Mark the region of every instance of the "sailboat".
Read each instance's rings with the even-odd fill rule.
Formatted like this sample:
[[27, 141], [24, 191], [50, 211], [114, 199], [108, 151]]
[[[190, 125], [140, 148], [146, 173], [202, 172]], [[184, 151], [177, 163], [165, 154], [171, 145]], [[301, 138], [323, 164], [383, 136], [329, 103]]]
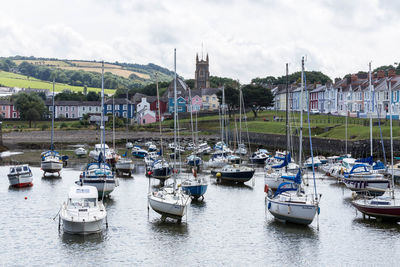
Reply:
[[[267, 187], [273, 190], [277, 190], [281, 183], [288, 182], [292, 182], [293, 171], [297, 171], [300, 167], [296, 164], [292, 163], [291, 154], [289, 151], [290, 146], [289, 127], [289, 95], [288, 72], [288, 68], [286, 68], [286, 146], [287, 144], [286, 150], [282, 156], [280, 152], [274, 158], [274, 160], [268, 160], [266, 164], [265, 169], [264, 182]], [[301, 154], [298, 155], [301, 161]]]
[[106, 161], [105, 127], [104, 126], [104, 61], [102, 64], [102, 80], [101, 103], [101, 125], [100, 123], [101, 139], [100, 149], [97, 162], [91, 163], [88, 164], [80, 175], [79, 179], [76, 183], [79, 185], [88, 185], [96, 187], [99, 195], [99, 197], [107, 196], [119, 185], [118, 180], [112, 170], [110, 165]]
[[[241, 158], [239, 158], [239, 163], [236, 164], [226, 165], [221, 169], [219, 170], [213, 170], [211, 173], [216, 176], [218, 180], [234, 182], [243, 183], [249, 181], [253, 176], [255, 172], [254, 168], [246, 166], [240, 163], [241, 162]], [[242, 106], [243, 100], [242, 91], [240, 85], [239, 88], [239, 100], [240, 106]], [[241, 121], [241, 107], [240, 109], [240, 123]], [[241, 137], [239, 137], [239, 143], [241, 143]], [[241, 127], [240, 129], [240, 133], [242, 131]]]
[[172, 168], [167, 160], [165, 160], [163, 156], [164, 150], [163, 142], [162, 127], [161, 113], [160, 108], [159, 92], [157, 74], [156, 72], [156, 87], [157, 95], [158, 113], [159, 121], [160, 143], [160, 156], [151, 161], [151, 165], [149, 167], [150, 171], [150, 175], [155, 178], [160, 180], [163, 184], [165, 180], [166, 180], [172, 176]]
[[[267, 209], [276, 219], [286, 222], [308, 225], [312, 222], [317, 212], [319, 213], [319, 200], [320, 196], [317, 195], [315, 180], [315, 172], [314, 167], [312, 165], [314, 181], [314, 194], [308, 195], [302, 192], [301, 187], [301, 168], [295, 176], [288, 176], [285, 178], [293, 181], [281, 183], [273, 196], [269, 190], [264, 190], [268, 193], [266, 197]], [[302, 83], [300, 97], [300, 137], [299, 155], [301, 155], [302, 145], [302, 137], [303, 107], [302, 103], [303, 97], [303, 86], [304, 64], [304, 57], [302, 60]], [[309, 125], [310, 147], [312, 159], [313, 155], [311, 136], [311, 130]], [[310, 122], [309, 117], [309, 104], [308, 107], [308, 122]], [[301, 165], [301, 156], [299, 156], [299, 165]], [[288, 69], [288, 64], [286, 64], [286, 69]]]
[[[153, 192], [149, 192], [148, 197], [148, 202], [152, 209], [156, 212], [161, 214], [163, 222], [166, 218], [170, 218], [177, 219], [180, 223], [182, 218], [186, 213], [187, 211], [187, 206], [190, 204], [191, 200], [190, 196], [184, 193], [177, 185], [177, 172], [174, 170], [177, 170], [176, 157], [176, 153], [174, 157], [174, 162], [173, 183], [172, 187], [163, 187], [157, 191]], [[174, 147], [177, 147], [177, 121], [178, 117], [177, 110], [177, 100], [176, 77], [176, 49], [174, 49]]]
[[[193, 198], [197, 199], [201, 197], [203, 199], [208, 187], [208, 183], [204, 177], [198, 176], [197, 172], [199, 171], [200, 165], [202, 162], [201, 158], [195, 154], [191, 154], [187, 159], [187, 164], [192, 167], [192, 172], [193, 176], [185, 180], [181, 184], [182, 190]], [[191, 92], [189, 87], [189, 95], [191, 120], [192, 140], [193, 144], [197, 147], [197, 141], [194, 137], [193, 116], [193, 112]], [[197, 129], [197, 123], [196, 126]]]
[[41, 155], [41, 168], [44, 172], [44, 176], [48, 173], [58, 173], [58, 176], [60, 176], [60, 171], [62, 170], [63, 164], [62, 157], [58, 152], [54, 150], [54, 124], [55, 108], [54, 101], [55, 95], [54, 91], [55, 87], [55, 82], [53, 78], [53, 86], [52, 107], [52, 117], [51, 138], [51, 146], [49, 151], [42, 152]]
[[[355, 208], [365, 215], [363, 216], [367, 215], [379, 219], [398, 222], [400, 219], [400, 201], [396, 200], [394, 189], [394, 169], [392, 168], [390, 169], [391, 175], [391, 187], [387, 189], [386, 193], [385, 195], [372, 198], [365, 197], [361, 199], [353, 200], [352, 203]], [[393, 153], [393, 144], [392, 113], [393, 105], [392, 101], [391, 78], [388, 82], [390, 103], [389, 107], [390, 111], [390, 134], [391, 156], [391, 164], [393, 167], [393, 162], [394, 158]]]

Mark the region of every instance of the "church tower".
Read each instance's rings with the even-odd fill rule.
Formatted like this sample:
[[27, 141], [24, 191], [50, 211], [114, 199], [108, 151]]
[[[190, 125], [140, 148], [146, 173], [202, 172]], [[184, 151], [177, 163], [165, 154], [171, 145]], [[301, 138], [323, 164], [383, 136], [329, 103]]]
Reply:
[[196, 62], [195, 81], [195, 89], [210, 88], [209, 75], [210, 77], [209, 68], [209, 58], [207, 53], [206, 57], [206, 60], [201, 59], [200, 61], [197, 53], [196, 55]]

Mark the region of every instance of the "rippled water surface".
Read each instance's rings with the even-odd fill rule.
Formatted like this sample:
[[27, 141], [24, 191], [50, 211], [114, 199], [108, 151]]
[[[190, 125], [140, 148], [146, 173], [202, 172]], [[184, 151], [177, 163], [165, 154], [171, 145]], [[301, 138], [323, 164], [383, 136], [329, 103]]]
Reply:
[[251, 182], [241, 186], [216, 184], [212, 178], [204, 202], [193, 202], [188, 210], [188, 215], [180, 225], [170, 221], [162, 223], [158, 214], [147, 208], [148, 179], [143, 175], [143, 167], [139, 168], [133, 178], [120, 178], [120, 185], [106, 202], [109, 227], [103, 234], [82, 237], [59, 233], [58, 228], [58, 217], [54, 220], [61, 205], [67, 197], [68, 190], [79, 175], [79, 169], [65, 168], [60, 179], [43, 179], [39, 168], [33, 168], [34, 178], [34, 186], [26, 189], [11, 189], [7, 180], [8, 167], [0, 167], [0, 212], [2, 220], [0, 224], [0, 265], [7, 265], [117, 265], [150, 265], [154, 266], [233, 265], [239, 266], [250, 265], [300, 265], [304, 266], [315, 265], [325, 266], [340, 265], [397, 265], [400, 260], [400, 226], [396, 224], [387, 224], [364, 220], [351, 205], [351, 192], [333, 180], [327, 179], [317, 179], [318, 189], [322, 196], [318, 231], [316, 218], [312, 225], [304, 227], [277, 222], [265, 210], [262, 172], [257, 175], [254, 187]]

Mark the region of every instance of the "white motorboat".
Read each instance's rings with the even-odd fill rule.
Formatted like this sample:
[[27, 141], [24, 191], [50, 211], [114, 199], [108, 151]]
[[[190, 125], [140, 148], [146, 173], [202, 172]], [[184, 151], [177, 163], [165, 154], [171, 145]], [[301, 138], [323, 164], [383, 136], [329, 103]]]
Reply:
[[52, 150], [48, 151], [42, 152], [41, 157], [41, 168], [44, 172], [44, 176], [47, 173], [58, 173], [60, 176], [60, 171], [61, 171], [63, 167], [63, 163], [61, 155], [56, 151], [50, 151]]
[[246, 145], [242, 143], [240, 144], [238, 144], [238, 148], [236, 149], [235, 153], [241, 155], [247, 155], [248, 150], [247, 149]]
[[26, 165], [21, 165], [11, 166], [9, 170], [8, 177], [11, 186], [21, 188], [21, 187], [25, 187], [32, 186], [33, 176], [32, 172], [29, 166], [30, 165], [24, 164]]
[[118, 178], [115, 177], [113, 171], [112, 173], [111, 167], [106, 163], [102, 163], [98, 162], [96, 163], [89, 163], [84, 170], [80, 175], [79, 181], [77, 181], [77, 184], [82, 185], [87, 185], [96, 187], [100, 197], [109, 195], [119, 184], [118, 182]]
[[98, 200], [98, 192], [95, 186], [81, 186], [75, 185], [70, 189], [67, 202], [63, 204], [59, 215], [62, 222], [64, 232], [72, 234], [83, 234], [83, 235], [101, 232], [107, 215], [106, 210], [102, 202]]
[[75, 149], [74, 152], [77, 157], [85, 157], [87, 155], [87, 151], [86, 149], [82, 147], [79, 147]]
[[132, 160], [128, 158], [124, 157], [122, 157], [116, 162], [115, 167], [115, 168], [117, 175], [128, 174], [129, 178], [131, 176], [135, 166]]
[[263, 149], [260, 149], [255, 152], [254, 152], [250, 158], [250, 162], [256, 164], [264, 164], [267, 158], [268, 160], [269, 156], [269, 152], [267, 150]]
[[211, 153], [212, 149], [211, 148], [207, 143], [208, 142], [204, 142], [200, 144], [199, 144], [197, 148], [196, 149], [196, 154], [207, 154]]
[[322, 164], [319, 158], [317, 157], [310, 157], [305, 161], [304, 166], [308, 168], [312, 168], [314, 165], [314, 168], [318, 168], [318, 166], [320, 166]]

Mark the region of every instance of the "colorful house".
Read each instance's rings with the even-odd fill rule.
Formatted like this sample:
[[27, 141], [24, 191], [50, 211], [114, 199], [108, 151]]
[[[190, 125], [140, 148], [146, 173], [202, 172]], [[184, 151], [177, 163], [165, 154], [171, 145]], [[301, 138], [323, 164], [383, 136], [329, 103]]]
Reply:
[[222, 88], [202, 88], [201, 90], [202, 106], [202, 110], [214, 111], [219, 109], [219, 101], [217, 95], [218, 92], [222, 90]]
[[[54, 104], [54, 110], [55, 108], [54, 117], [56, 119], [79, 119], [79, 107], [80, 101], [55, 101]], [[53, 110], [52, 101], [52, 99], [47, 99], [45, 103], [48, 108], [49, 112], [50, 115]]]
[[[185, 98], [181, 96], [177, 98], [177, 112], [186, 112], [187, 110], [187, 102]], [[168, 108], [168, 112], [171, 113], [175, 112], [174, 111], [174, 98], [169, 98]]]
[[1, 99], [0, 102], [0, 115], [1, 115], [3, 119], [19, 119], [20, 117], [19, 111], [18, 111], [10, 100], [6, 99]]
[[121, 98], [113, 99], [111, 98], [104, 102], [104, 114], [115, 114], [115, 116], [131, 119], [135, 117], [134, 110], [135, 112], [135, 108], [133, 103], [125, 98]]

